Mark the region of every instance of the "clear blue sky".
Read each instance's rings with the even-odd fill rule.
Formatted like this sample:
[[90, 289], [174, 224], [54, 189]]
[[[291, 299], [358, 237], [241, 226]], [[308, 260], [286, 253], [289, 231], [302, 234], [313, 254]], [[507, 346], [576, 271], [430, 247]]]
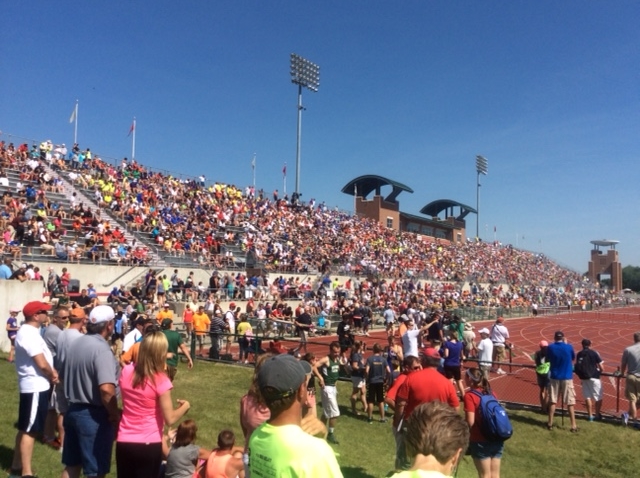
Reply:
[[[400, 195], [401, 209], [412, 214], [431, 201], [445, 197], [476, 207], [475, 156], [482, 153], [489, 161], [489, 175], [481, 179], [480, 234], [484, 240], [497, 240], [544, 253], [565, 265], [586, 272], [591, 239], [617, 239], [622, 265], [640, 265], [638, 206], [640, 202], [640, 114], [639, 109], [640, 3], [624, 1], [503, 1], [499, 2], [375, 1], [114, 1], [106, 2], [68, 1], [6, 2], [0, 34], [0, 130], [6, 134], [72, 144], [74, 127], [68, 121], [77, 98], [79, 102], [79, 144], [109, 158], [131, 157], [131, 138], [126, 138], [134, 115], [137, 119], [136, 158], [145, 165], [245, 186], [252, 182], [251, 157], [257, 155], [257, 186], [270, 192], [283, 187], [282, 168], [287, 162], [287, 191], [294, 190], [297, 90], [289, 78], [289, 56], [292, 51], [321, 65], [319, 93], [304, 92], [301, 182], [302, 199], [315, 198], [350, 211], [353, 198], [339, 192], [348, 181], [361, 174], [378, 174], [409, 185], [416, 193]], [[475, 233], [476, 216], [467, 216], [468, 231]], [[591, 192], [597, 181], [604, 186]]]

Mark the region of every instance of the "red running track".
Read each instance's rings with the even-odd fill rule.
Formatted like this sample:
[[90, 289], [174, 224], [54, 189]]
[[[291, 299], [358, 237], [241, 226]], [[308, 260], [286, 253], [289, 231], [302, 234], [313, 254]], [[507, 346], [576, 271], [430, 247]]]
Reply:
[[[571, 313], [513, 319], [508, 319], [504, 322], [510, 332], [510, 340], [514, 346], [512, 350], [512, 366], [504, 368], [509, 372], [505, 375], [491, 374], [491, 385], [499, 399], [508, 402], [535, 406], [539, 406], [538, 390], [532, 355], [538, 348], [541, 340], [553, 341], [554, 333], [562, 329], [568, 342], [572, 344], [576, 353], [582, 349], [581, 340], [586, 337], [592, 341], [592, 349], [597, 351], [603, 359], [605, 372], [613, 373], [619, 365], [622, 353], [625, 348], [633, 343], [633, 333], [640, 331], [640, 307], [623, 308]], [[620, 410], [626, 410], [627, 404], [624, 394], [624, 379], [620, 380], [619, 390], [617, 386], [618, 379], [608, 376], [602, 376], [602, 382], [604, 391], [603, 406], [603, 413], [617, 416]], [[311, 337], [306, 350], [321, 358], [328, 353], [328, 346], [337, 336]], [[358, 336], [355, 340], [363, 340], [367, 345], [367, 356], [375, 342], [384, 347], [387, 343], [385, 329], [376, 329], [370, 333], [370, 337]], [[577, 411], [584, 411], [580, 380], [574, 375], [574, 386], [576, 391]], [[483, 327], [490, 327], [494, 321], [479, 321], [473, 323], [476, 332]], [[298, 345], [295, 340], [282, 340], [284, 347], [290, 348]], [[267, 347], [268, 339], [264, 339], [263, 348]]]

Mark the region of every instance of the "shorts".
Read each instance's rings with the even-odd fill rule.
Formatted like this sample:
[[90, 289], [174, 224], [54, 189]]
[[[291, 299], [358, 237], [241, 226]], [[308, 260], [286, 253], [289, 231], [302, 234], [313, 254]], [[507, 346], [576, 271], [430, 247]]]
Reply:
[[479, 460], [492, 459], [498, 459], [502, 457], [504, 446], [504, 442], [488, 442], [469, 442], [469, 454], [475, 459]]
[[561, 393], [564, 405], [570, 406], [575, 405], [576, 401], [575, 392], [572, 380], [564, 380], [550, 379], [550, 395], [549, 400], [551, 404], [556, 404], [558, 401], [558, 397]]
[[367, 392], [367, 404], [379, 404], [384, 402], [384, 383], [377, 383], [373, 384], [369, 384]]
[[20, 393], [17, 429], [21, 431], [30, 434], [35, 433], [40, 433], [44, 431], [45, 423], [49, 407], [50, 394], [50, 390], [40, 392]]
[[590, 378], [592, 379], [581, 380], [583, 396], [585, 400], [589, 399], [599, 401], [603, 399], [603, 393], [601, 380], [598, 378]]
[[115, 436], [114, 429], [108, 418], [108, 414], [105, 408], [94, 406], [74, 404], [70, 404], [69, 409], [64, 418], [64, 425], [65, 433], [62, 457], [62, 464], [71, 467], [81, 466], [84, 474], [90, 476], [105, 474], [110, 472], [112, 449]]
[[353, 321], [353, 327], [357, 329], [362, 327], [362, 318], [354, 318]]
[[550, 381], [549, 374], [540, 374], [536, 373], [537, 383], [539, 388], [548, 388], [550, 384]]
[[362, 388], [366, 386], [366, 382], [364, 377], [360, 377], [352, 376], [351, 379], [353, 388], [355, 389], [358, 388]]
[[496, 344], [494, 343], [493, 355], [495, 363], [496, 362], [504, 362], [506, 357], [504, 344]]
[[446, 378], [448, 379], [452, 379], [452, 378], [456, 381], [460, 381], [461, 379], [461, 370], [460, 366], [444, 366], [444, 370]]
[[61, 380], [59, 383], [55, 385], [50, 397], [49, 408], [51, 410], [55, 410], [59, 414], [65, 414], [68, 409], [68, 402], [64, 392], [64, 385]]
[[628, 400], [632, 402], [637, 402], [640, 398], [640, 377], [629, 373], [626, 377], [625, 395]]
[[337, 389], [335, 385], [326, 385], [322, 390], [322, 403], [323, 413], [324, 417], [329, 418], [335, 418], [340, 416], [340, 413], [337, 401]]
[[177, 368], [176, 366], [166, 365], [166, 373], [171, 382], [173, 382], [177, 373]]

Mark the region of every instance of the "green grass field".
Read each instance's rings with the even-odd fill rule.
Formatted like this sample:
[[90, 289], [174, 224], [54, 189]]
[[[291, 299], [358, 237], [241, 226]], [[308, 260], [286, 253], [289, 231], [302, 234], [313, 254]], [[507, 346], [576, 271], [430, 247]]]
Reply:
[[[510, 411], [515, 430], [514, 435], [506, 444], [502, 465], [502, 477], [516, 477], [632, 477], [638, 475], [638, 447], [640, 443], [640, 432], [625, 428], [618, 424], [578, 422], [581, 429], [578, 434], [570, 434], [567, 419], [565, 429], [558, 427], [551, 432], [546, 429], [544, 415], [523, 411]], [[248, 387], [252, 370], [233, 366], [198, 362], [193, 370], [189, 371], [181, 363], [172, 397], [190, 400], [192, 407], [187, 417], [195, 419], [199, 427], [198, 442], [201, 446], [212, 447], [221, 428], [232, 428], [242, 441], [239, 419], [239, 400]], [[336, 434], [341, 443], [335, 447], [344, 476], [348, 478], [383, 478], [391, 469], [394, 457], [394, 443], [389, 425], [376, 422], [372, 424], [352, 416], [349, 412], [350, 383], [339, 383], [339, 399], [343, 415], [338, 421]], [[0, 394], [0, 403], [3, 403], [0, 421], [0, 466], [7, 472], [11, 463], [15, 434], [14, 424], [17, 418], [18, 390], [14, 367], [3, 358], [0, 361], [0, 374], [4, 379]], [[34, 468], [40, 478], [59, 477], [62, 469], [59, 452], [37, 443], [34, 455]], [[458, 470], [458, 477], [477, 477], [471, 458], [465, 457]], [[110, 476], [115, 476], [115, 466]], [[555, 421], [560, 425], [559, 416]]]

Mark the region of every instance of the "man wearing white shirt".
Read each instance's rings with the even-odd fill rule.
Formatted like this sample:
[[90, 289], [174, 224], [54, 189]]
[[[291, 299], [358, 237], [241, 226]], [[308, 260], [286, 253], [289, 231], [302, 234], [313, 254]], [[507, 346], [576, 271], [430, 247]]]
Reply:
[[504, 324], [504, 318], [499, 316], [494, 325], [491, 327], [490, 338], [493, 344], [493, 360], [498, 363], [496, 372], [499, 374], [506, 374], [506, 372], [502, 370], [500, 363], [506, 362], [506, 355], [507, 341], [509, 338], [509, 334], [508, 330]]
[[56, 384], [59, 376], [53, 366], [53, 357], [51, 352], [40, 334], [40, 328], [47, 319], [47, 312], [51, 309], [51, 305], [37, 301], [26, 303], [23, 309], [25, 321], [17, 333], [15, 340], [15, 360], [20, 394], [18, 424], [18, 431], [15, 442], [14, 454], [9, 477], [34, 475], [31, 465], [33, 451], [36, 435], [43, 432], [48, 411], [51, 384]]
[[136, 318], [133, 322], [133, 327], [130, 332], [126, 334], [123, 341], [123, 345], [122, 349], [123, 353], [128, 351], [136, 342], [142, 338], [142, 332], [144, 328], [144, 320], [141, 316], [140, 318]]
[[479, 366], [483, 374], [488, 381], [489, 377], [489, 374], [491, 367], [493, 356], [493, 344], [490, 338], [490, 332], [486, 327], [479, 330], [479, 333], [481, 337], [481, 340], [477, 346], [478, 354]]

